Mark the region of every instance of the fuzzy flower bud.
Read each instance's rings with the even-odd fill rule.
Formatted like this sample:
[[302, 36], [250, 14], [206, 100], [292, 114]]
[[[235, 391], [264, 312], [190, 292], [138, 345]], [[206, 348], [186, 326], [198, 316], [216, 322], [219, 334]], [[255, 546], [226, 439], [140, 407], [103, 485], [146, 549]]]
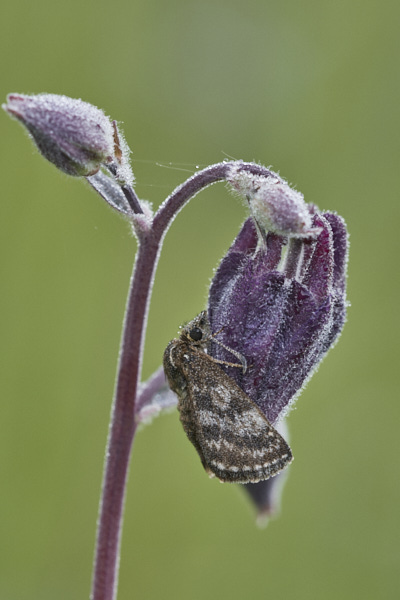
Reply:
[[287, 182], [271, 171], [263, 174], [256, 174], [246, 171], [240, 164], [232, 168], [228, 181], [236, 193], [247, 199], [252, 215], [263, 232], [270, 231], [274, 233], [291, 237], [315, 237], [319, 230], [312, 227], [312, 219], [307, 205], [302, 194], [289, 186]]
[[2, 106], [6, 112], [20, 121], [28, 130], [42, 155], [62, 171], [73, 176], [89, 176], [95, 174], [102, 164], [109, 164], [114, 162], [114, 128], [108, 117], [98, 108], [81, 100], [53, 94], [42, 94], [30, 96], [19, 94], [10, 94], [7, 98], [7, 103]]

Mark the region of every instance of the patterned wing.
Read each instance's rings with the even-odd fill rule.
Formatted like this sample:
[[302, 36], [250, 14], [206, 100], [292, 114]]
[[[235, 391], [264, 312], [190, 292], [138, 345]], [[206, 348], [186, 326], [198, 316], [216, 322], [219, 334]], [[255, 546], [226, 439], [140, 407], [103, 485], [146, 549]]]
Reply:
[[186, 346], [185, 350], [181, 355], [181, 370], [186, 382], [185, 394], [180, 398], [181, 421], [189, 438], [195, 446], [207, 472], [225, 482], [249, 483], [267, 479], [277, 474], [292, 461], [292, 454], [289, 446], [283, 438], [268, 421], [256, 405], [239, 387], [208, 355], [201, 351], [194, 351]]

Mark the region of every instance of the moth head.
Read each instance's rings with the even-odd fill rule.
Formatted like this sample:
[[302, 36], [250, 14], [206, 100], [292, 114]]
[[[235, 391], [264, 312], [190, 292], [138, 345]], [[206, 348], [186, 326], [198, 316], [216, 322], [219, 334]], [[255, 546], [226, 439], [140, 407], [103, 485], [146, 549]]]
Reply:
[[182, 329], [180, 337], [182, 340], [201, 345], [208, 341], [210, 337], [211, 333], [207, 317], [206, 311], [202, 311], [202, 312], [186, 325]]

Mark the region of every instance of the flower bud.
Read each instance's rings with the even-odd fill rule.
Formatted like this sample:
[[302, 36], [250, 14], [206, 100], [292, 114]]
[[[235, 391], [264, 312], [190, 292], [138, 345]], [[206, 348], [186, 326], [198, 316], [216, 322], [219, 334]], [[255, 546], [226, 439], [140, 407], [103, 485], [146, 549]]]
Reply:
[[30, 96], [17, 94], [10, 94], [7, 98], [7, 104], [3, 105], [4, 110], [17, 119], [27, 128], [42, 155], [62, 171], [73, 176], [89, 176], [95, 174], [99, 169], [101, 164], [108, 164], [114, 161], [114, 148], [113, 127], [108, 117], [98, 108], [81, 100], [53, 94], [42, 94]]
[[270, 171], [268, 176], [249, 172], [243, 166], [239, 165], [232, 168], [228, 181], [236, 192], [247, 199], [252, 215], [263, 232], [270, 231], [277, 234], [292, 237], [313, 237], [320, 231], [312, 227], [312, 217], [301, 193], [294, 190], [281, 178], [277, 174]]

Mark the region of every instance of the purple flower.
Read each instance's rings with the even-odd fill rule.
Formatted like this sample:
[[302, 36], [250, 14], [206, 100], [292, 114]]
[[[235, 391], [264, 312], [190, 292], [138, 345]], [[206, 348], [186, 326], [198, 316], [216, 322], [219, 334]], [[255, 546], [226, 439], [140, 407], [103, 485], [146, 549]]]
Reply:
[[[329, 212], [320, 214], [312, 208], [310, 212], [312, 227], [319, 232], [315, 238], [293, 238], [288, 242], [286, 237], [269, 232], [265, 237], [259, 233], [252, 218], [248, 219], [217, 270], [210, 289], [209, 300], [209, 316], [212, 332], [218, 332], [218, 340], [245, 357], [249, 366], [245, 374], [241, 368], [223, 367], [264, 413], [273, 425], [286, 413], [303, 386], [337, 338], [345, 321], [346, 310], [345, 283], [347, 256], [347, 233], [343, 218]], [[217, 344], [212, 344], [212, 353], [215, 358], [232, 362], [232, 354]], [[282, 260], [283, 249], [287, 252]]]
[[[275, 427], [288, 411], [303, 387], [340, 334], [346, 318], [346, 275], [348, 240], [345, 222], [340, 216], [330, 212], [319, 213], [316, 208], [299, 201], [299, 195], [292, 196], [290, 219], [286, 218], [290, 196], [287, 185], [276, 174], [266, 171], [261, 175], [245, 174], [246, 190], [236, 182], [238, 178], [244, 179], [239, 167], [234, 174], [234, 188], [246, 196], [254, 217], [247, 220], [216, 272], [210, 288], [208, 313], [212, 331], [223, 344], [244, 356], [247, 361], [248, 369], [221, 366], [259, 407]], [[270, 509], [271, 484], [262, 482], [250, 492], [260, 509]], [[234, 356], [219, 344], [211, 344], [210, 353], [217, 359], [232, 362]], [[266, 200], [267, 219], [263, 221], [262, 204], [262, 199]], [[293, 225], [300, 223], [297, 234]], [[308, 214], [304, 219], [305, 206]], [[271, 230], [266, 231], [265, 222]]]

